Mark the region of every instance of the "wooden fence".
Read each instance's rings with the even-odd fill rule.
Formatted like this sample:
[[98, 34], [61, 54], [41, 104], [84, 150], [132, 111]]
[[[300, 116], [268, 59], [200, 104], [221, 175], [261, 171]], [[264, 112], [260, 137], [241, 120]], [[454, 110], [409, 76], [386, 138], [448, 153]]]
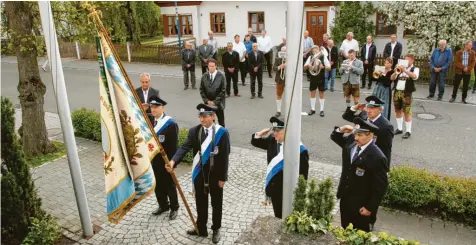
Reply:
[[[179, 48], [177, 44], [171, 45], [138, 45], [130, 44], [129, 47], [132, 62], [140, 62], [173, 65], [177, 65], [181, 64]], [[415, 66], [420, 67], [420, 75], [417, 83], [429, 83], [430, 79], [429, 56], [421, 56], [419, 57], [415, 57]], [[96, 44], [79, 44], [79, 51], [82, 59], [97, 59]], [[75, 43], [60, 43], [60, 52], [63, 57], [77, 57]], [[127, 63], [128, 60], [127, 44], [115, 44], [114, 46], [122, 61]], [[454, 80], [454, 65], [452, 65], [447, 74], [447, 84], [452, 85]], [[226, 52], [226, 48], [219, 48], [218, 55], [218, 66], [223, 68], [221, 56], [223, 52]], [[382, 54], [377, 54], [376, 59], [377, 65], [383, 66], [385, 59]], [[267, 72], [266, 60], [262, 71]], [[200, 62], [197, 57], [196, 64], [198, 69], [200, 66]], [[340, 59], [338, 63], [339, 68], [342, 60]], [[340, 77], [339, 73], [337, 72], [337, 77]], [[360, 57], [358, 53], [356, 57]]]

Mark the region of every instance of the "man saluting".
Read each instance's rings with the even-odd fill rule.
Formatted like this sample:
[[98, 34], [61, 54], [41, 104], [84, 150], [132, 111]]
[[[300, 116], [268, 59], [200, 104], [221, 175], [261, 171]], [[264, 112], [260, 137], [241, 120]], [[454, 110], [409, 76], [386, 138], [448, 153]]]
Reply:
[[[386, 157], [382, 152], [374, 143], [373, 137], [378, 131], [378, 127], [371, 123], [360, 118], [354, 118], [355, 127], [348, 125], [335, 128], [331, 135], [331, 139], [342, 148], [342, 173], [337, 192], [337, 198], [340, 199], [341, 224], [345, 229], [351, 222], [354, 228], [369, 232], [369, 227], [371, 215], [377, 210], [385, 193], [388, 186], [387, 171], [388, 173], [388, 163]], [[343, 135], [352, 133], [348, 136]]]
[[[198, 233], [193, 229], [186, 232], [190, 235], [196, 235], [204, 237], [208, 236], [207, 226], [208, 216], [208, 194], [211, 194], [212, 214], [213, 226], [212, 224], [213, 235], [212, 239], [213, 243], [218, 243], [221, 237], [219, 229], [221, 228], [223, 193], [223, 188], [228, 175], [228, 165], [230, 149], [229, 136], [228, 131], [223, 127], [214, 123], [217, 107], [203, 104], [199, 104], [196, 109], [199, 110], [200, 124], [190, 129], [186, 140], [182, 146], [177, 151], [170, 162], [171, 167], [180, 162], [185, 154], [192, 149], [195, 156], [193, 161], [192, 178], [195, 195], [197, 212], [197, 224], [199, 232]], [[168, 170], [173, 171], [170, 167]]]
[[[272, 124], [272, 128], [268, 128], [256, 133], [252, 135], [251, 144], [256, 147], [267, 150], [267, 158], [268, 164], [265, 185], [265, 191], [267, 196], [271, 197], [275, 217], [282, 218], [283, 181], [283, 176], [284, 160], [283, 156], [285, 133], [285, 125], [284, 120], [276, 117], [271, 117], [270, 121]], [[307, 181], [309, 166], [309, 155], [306, 147], [301, 142], [300, 149], [300, 161], [299, 174], [304, 176]], [[268, 136], [266, 136], [271, 129], [273, 130], [273, 133]]]
[[[166, 170], [165, 162], [160, 154], [157, 154], [152, 161], [152, 165], [156, 180], [156, 185], [155, 192], [159, 207], [151, 214], [156, 215], [160, 215], [170, 209], [169, 220], [173, 220], [176, 219], [179, 206], [176, 188], [175, 184], [170, 174]], [[177, 124], [174, 119], [166, 115], [164, 111], [167, 102], [156, 96], [152, 96], [149, 100], [150, 107], [152, 116], [148, 116], [154, 126], [154, 130], [168, 158], [170, 159], [176, 151], [178, 147], [178, 133], [179, 129]]]

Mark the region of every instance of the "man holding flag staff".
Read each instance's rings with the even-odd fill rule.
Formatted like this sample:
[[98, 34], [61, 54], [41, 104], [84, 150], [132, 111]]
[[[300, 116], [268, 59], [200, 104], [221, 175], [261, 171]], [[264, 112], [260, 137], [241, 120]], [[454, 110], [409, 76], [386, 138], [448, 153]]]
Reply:
[[212, 206], [212, 217], [213, 223], [212, 228], [213, 232], [212, 243], [219, 243], [221, 236], [219, 230], [221, 227], [223, 196], [223, 188], [228, 177], [228, 165], [230, 149], [229, 135], [227, 129], [214, 123], [217, 107], [210, 105], [200, 104], [196, 107], [199, 112], [200, 124], [190, 129], [186, 140], [171, 159], [170, 166], [166, 167], [169, 172], [173, 171], [173, 167], [180, 162], [186, 153], [192, 149], [194, 156], [192, 171], [192, 178], [194, 191], [196, 200], [198, 233], [193, 229], [186, 232], [190, 235], [196, 235], [204, 237], [208, 236], [207, 226], [208, 216], [208, 196], [210, 193]]
[[[263, 130], [252, 135], [251, 144], [256, 147], [267, 150], [267, 158], [268, 164], [265, 183], [265, 191], [267, 196], [271, 197], [275, 217], [282, 218], [283, 181], [284, 156], [283, 158], [284, 149], [285, 129], [285, 124], [283, 119], [275, 117], [271, 117], [270, 120], [272, 127]], [[300, 149], [300, 159], [299, 174], [304, 176], [307, 181], [309, 166], [309, 155], [306, 147], [301, 142]], [[267, 136], [266, 136], [271, 129], [273, 133]]]
[[[174, 220], [176, 219], [179, 206], [176, 187], [171, 175], [166, 171], [165, 162], [161, 155], [157, 154], [152, 161], [152, 165], [156, 181], [155, 192], [159, 207], [151, 214], [155, 215], [159, 215], [170, 210], [169, 220]], [[158, 139], [166, 154], [169, 160], [177, 150], [178, 146], [178, 137], [179, 129], [177, 124], [174, 119], [166, 115], [164, 111], [167, 102], [156, 96], [152, 96], [149, 100], [149, 104], [152, 116], [148, 116], [151, 121]]]

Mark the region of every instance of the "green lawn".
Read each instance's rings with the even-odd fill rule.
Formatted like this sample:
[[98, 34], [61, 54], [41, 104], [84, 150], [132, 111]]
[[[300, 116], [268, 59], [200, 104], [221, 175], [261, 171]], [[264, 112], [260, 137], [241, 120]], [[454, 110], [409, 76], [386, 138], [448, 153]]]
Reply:
[[148, 38], [141, 40], [141, 44], [146, 45], [158, 45], [163, 43], [163, 37], [161, 36], [155, 36], [157, 37]]
[[45, 163], [50, 162], [65, 155], [66, 155], [66, 151], [65, 146], [62, 142], [57, 141], [53, 141], [53, 143], [56, 147], [58, 151], [55, 152], [40, 156], [28, 158], [26, 159], [30, 167], [38, 167]]

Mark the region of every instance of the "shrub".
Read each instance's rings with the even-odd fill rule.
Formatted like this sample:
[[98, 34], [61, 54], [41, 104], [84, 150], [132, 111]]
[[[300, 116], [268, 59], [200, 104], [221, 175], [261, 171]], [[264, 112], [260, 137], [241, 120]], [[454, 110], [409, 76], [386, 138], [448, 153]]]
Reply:
[[302, 234], [306, 234], [319, 233], [326, 234], [328, 230], [328, 224], [326, 220], [321, 218], [322, 219], [317, 220], [310, 216], [305, 212], [292, 211], [294, 212], [286, 218], [285, 223], [285, 232], [293, 232]]
[[23, 240], [22, 245], [50, 244], [54, 244], [61, 236], [61, 228], [57, 224], [55, 218], [49, 215], [47, 215], [40, 220], [36, 218], [32, 218], [32, 224], [30, 228], [30, 231], [25, 239]]
[[[179, 147], [184, 143], [187, 138], [189, 129], [188, 131], [188, 129], [186, 128], [180, 129], [179, 134], [178, 140], [179, 142]], [[182, 161], [190, 164], [193, 163], [193, 157], [194, 159], [193, 153], [194, 152], [190, 151], [184, 156]]]
[[330, 229], [336, 238], [341, 243], [352, 245], [379, 245], [383, 244], [388, 245], [418, 245], [421, 243], [411, 240], [405, 240], [401, 238], [398, 238], [394, 236], [391, 236], [384, 232], [379, 232], [377, 236], [372, 232], [367, 233], [361, 230], [354, 229], [351, 223], [347, 228], [337, 227]]
[[308, 195], [308, 206], [307, 211], [309, 215], [317, 219], [324, 218], [329, 224], [332, 220], [332, 216], [331, 213], [334, 207], [335, 203], [334, 196], [332, 192], [332, 187], [333, 185], [331, 180], [328, 178], [322, 182], [316, 187], [316, 184], [314, 180], [311, 181], [309, 190]]
[[306, 207], [306, 194], [307, 182], [303, 175], [300, 175], [299, 177], [297, 186], [294, 192], [293, 211], [300, 212], [301, 212], [305, 211]]
[[442, 181], [443, 183], [439, 200], [443, 209], [451, 213], [456, 213], [460, 214], [467, 215], [474, 221], [476, 221], [476, 178], [468, 179], [464, 178], [444, 177]]
[[74, 111], [71, 116], [73, 125], [75, 132], [75, 136], [84, 138], [100, 142], [101, 140], [101, 120], [100, 116], [97, 112], [93, 110], [89, 110], [83, 107], [82, 109]]

